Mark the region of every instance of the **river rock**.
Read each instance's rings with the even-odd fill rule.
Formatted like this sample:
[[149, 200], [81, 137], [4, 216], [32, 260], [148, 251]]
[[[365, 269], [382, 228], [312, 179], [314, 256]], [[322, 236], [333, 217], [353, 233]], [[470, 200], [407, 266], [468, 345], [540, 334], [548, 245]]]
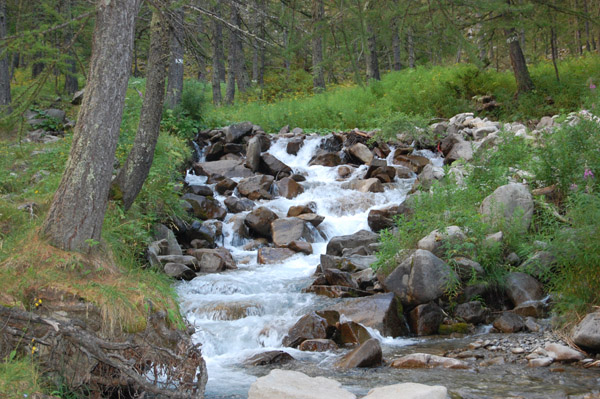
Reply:
[[223, 220], [228, 212], [222, 207], [218, 201], [211, 198], [197, 195], [193, 194], [185, 194], [182, 198], [186, 201], [192, 205], [194, 216], [195, 216], [203, 220], [214, 219]]
[[573, 342], [577, 345], [587, 350], [594, 352], [600, 352], [600, 311], [595, 311], [597, 312], [590, 313], [580, 322], [577, 325], [574, 329], [572, 335]]
[[288, 209], [287, 216], [290, 217], [294, 217], [298, 216], [302, 214], [307, 214], [316, 212], [316, 203], [312, 202], [310, 202], [304, 205], [298, 205], [292, 206]]
[[303, 253], [306, 255], [310, 255], [314, 252], [313, 251], [312, 245], [308, 242], [304, 241], [294, 240], [289, 243], [287, 247], [293, 251], [299, 253], [297, 252]]
[[439, 257], [443, 255], [446, 250], [450, 249], [449, 246], [454, 245], [458, 245], [465, 241], [467, 238], [461, 228], [457, 226], [449, 226], [442, 230], [434, 230], [425, 237], [420, 240], [417, 244], [417, 248], [428, 251]]
[[270, 193], [271, 187], [274, 180], [274, 176], [264, 175], [257, 175], [241, 180], [238, 184], [237, 189], [240, 194], [252, 200], [265, 199], [270, 199], [273, 197]]
[[584, 354], [578, 351], [567, 346], [556, 343], [551, 343], [546, 345], [544, 349], [545, 349], [549, 356], [555, 361], [568, 362], [579, 361], [585, 358]]
[[315, 227], [319, 226], [323, 221], [324, 221], [325, 217], [312, 213], [305, 213], [297, 216], [300, 219], [311, 224]]
[[480, 208], [480, 212], [486, 220], [497, 223], [504, 219], [504, 221], [510, 224], [519, 222], [523, 229], [527, 230], [530, 225], [533, 213], [534, 206], [532, 197], [527, 186], [517, 183], [512, 183], [498, 188], [489, 196], [484, 199]]
[[482, 277], [486, 274], [483, 268], [479, 263], [464, 257], [457, 257], [451, 259], [454, 266], [454, 269], [457, 273], [460, 279], [464, 282], [472, 279], [475, 277]]
[[173, 231], [163, 224], [156, 224], [154, 227], [154, 234], [157, 240], [166, 240], [167, 244], [166, 252], [160, 253], [160, 255], [183, 255], [182, 250], [177, 240]]
[[277, 350], [259, 353], [247, 359], [243, 363], [247, 366], [260, 366], [276, 364], [280, 364], [287, 363], [294, 360], [294, 358], [286, 352]]
[[404, 368], [408, 369], [423, 368], [437, 368], [460, 369], [468, 369], [469, 367], [467, 363], [457, 359], [422, 353], [414, 353], [394, 360], [390, 366], [394, 368]]
[[334, 167], [342, 164], [343, 163], [338, 153], [330, 152], [320, 152], [312, 158], [308, 165], [309, 166], [313, 166], [317, 165], [329, 167]]
[[371, 338], [346, 355], [339, 361], [336, 363], [336, 367], [345, 368], [357, 368], [376, 367], [382, 364], [383, 357], [380, 343], [377, 339]]
[[430, 303], [416, 306], [409, 314], [409, 323], [411, 332], [419, 336], [433, 335], [437, 333], [440, 325], [444, 318], [444, 313], [440, 307], [432, 302]]
[[418, 180], [421, 186], [422, 187], [427, 190], [431, 187], [434, 181], [438, 181], [442, 179], [445, 175], [443, 168], [434, 166], [431, 164], [427, 164], [423, 169], [419, 175]]
[[296, 253], [292, 250], [287, 248], [274, 248], [264, 247], [258, 249], [257, 258], [258, 264], [270, 264], [279, 263], [292, 256]]
[[337, 269], [352, 273], [370, 268], [370, 267], [378, 258], [374, 255], [369, 255], [365, 256], [361, 255], [353, 255], [341, 257], [324, 254], [320, 255], [321, 269], [323, 271], [327, 269]]
[[386, 229], [394, 228], [396, 225], [395, 221], [395, 217], [402, 215], [409, 215], [411, 212], [410, 208], [404, 203], [390, 206], [380, 209], [374, 209], [369, 211], [368, 216], [368, 224], [371, 229], [376, 232]]
[[273, 243], [279, 247], [286, 247], [293, 241], [303, 240], [309, 242], [313, 242], [312, 232], [309, 228], [307, 223], [300, 219], [296, 218], [279, 218], [271, 221], [271, 231]]
[[289, 154], [293, 155], [297, 155], [298, 152], [304, 143], [304, 136], [298, 136], [289, 140], [286, 146], [286, 152]]
[[266, 376], [258, 378], [251, 386], [248, 395], [248, 399], [333, 399], [356, 399], [355, 395], [341, 388], [341, 384], [334, 380], [322, 377], [311, 378], [301, 372], [274, 369]]
[[193, 194], [199, 195], [207, 197], [211, 197], [215, 195], [213, 191], [209, 186], [205, 185], [189, 185], [188, 187], [189, 191]]
[[348, 152], [355, 158], [364, 164], [369, 164], [373, 159], [373, 155], [371, 151], [367, 146], [361, 143], [357, 143], [348, 148]]
[[338, 326], [339, 335], [338, 338], [339, 343], [343, 345], [360, 345], [373, 337], [371, 335], [365, 327], [360, 324], [353, 321], [346, 321], [348, 322], [339, 323]]
[[274, 220], [278, 219], [278, 217], [274, 212], [269, 209], [265, 207], [260, 207], [253, 210], [247, 214], [245, 219], [245, 223], [252, 232], [260, 236], [271, 239], [272, 235], [272, 230], [271, 225]]
[[[371, 293], [354, 288], [345, 286], [335, 285], [321, 285], [313, 283], [314, 284], [303, 290], [303, 292], [312, 293], [318, 295], [325, 296], [331, 298], [352, 298], [363, 297], [371, 295]], [[315, 282], [318, 283], [318, 280]]]
[[334, 341], [327, 339], [310, 339], [302, 342], [299, 346], [300, 351], [319, 352], [334, 351], [338, 349], [338, 348]]
[[224, 146], [222, 142], [216, 142], [208, 147], [205, 152], [205, 157], [206, 161], [214, 161], [218, 160], [225, 154], [224, 150]]
[[270, 153], [263, 153], [261, 156], [260, 169], [263, 173], [274, 176], [277, 179], [287, 177], [292, 174], [292, 169], [286, 165]]
[[430, 252], [425, 250], [417, 249], [414, 253], [402, 261], [383, 282], [386, 289], [398, 295], [403, 305], [407, 307], [411, 307], [430, 302], [435, 300], [443, 295], [449, 281], [457, 279], [452, 277], [453, 272], [449, 265]]
[[259, 170], [261, 157], [261, 144], [259, 136], [255, 136], [250, 139], [247, 146], [245, 166], [253, 172], [257, 172]]
[[342, 184], [341, 188], [344, 189], [355, 190], [364, 193], [370, 192], [375, 193], [383, 192], [384, 190], [383, 186], [380, 180], [376, 178], [370, 178], [368, 179], [354, 179], [348, 182]]
[[517, 307], [526, 302], [533, 301], [538, 301], [544, 298], [543, 285], [534, 278], [527, 274], [519, 272], [514, 272], [507, 275], [505, 281], [505, 288], [507, 295], [515, 307]]
[[415, 383], [403, 383], [399, 384], [391, 385], [371, 389], [363, 399], [447, 399], [447, 389], [442, 386], [431, 386]]
[[171, 263], [175, 263], [182, 264], [188, 267], [194, 271], [198, 271], [200, 270], [197, 259], [193, 256], [185, 255], [166, 255], [162, 256], [157, 256], [158, 260], [163, 264]]
[[379, 331], [382, 335], [396, 337], [408, 334], [405, 321], [402, 316], [402, 312], [400, 306], [393, 293], [386, 293], [360, 298], [345, 299], [333, 307], [333, 309], [344, 315], [348, 319]]
[[238, 269], [230, 252], [225, 248], [218, 248], [216, 249], [187, 249], [188, 254], [194, 256], [198, 261], [200, 269], [199, 271], [203, 273], [215, 273], [230, 269]]
[[239, 123], [228, 126], [224, 129], [225, 133], [225, 138], [228, 143], [240, 142], [243, 137], [252, 133], [253, 129], [253, 124], [247, 121]]
[[189, 281], [196, 277], [196, 273], [184, 264], [178, 263], [174, 263], [170, 262], [170, 263], [165, 264], [164, 269], [165, 274], [176, 279]]
[[393, 164], [398, 165], [408, 168], [413, 172], [419, 174], [423, 169], [426, 165], [430, 163], [429, 159], [425, 157], [417, 155], [406, 155], [402, 154], [402, 149], [396, 149], [393, 158]]
[[249, 211], [253, 209], [256, 203], [247, 198], [239, 198], [232, 196], [228, 196], [224, 201], [224, 203], [230, 213], [237, 213]]
[[493, 323], [494, 328], [504, 333], [512, 333], [520, 331], [525, 328], [524, 322], [522, 317], [514, 313], [510, 312], [503, 312]]
[[462, 159], [468, 162], [473, 159], [473, 148], [470, 142], [462, 140], [454, 144], [451, 149], [448, 153], [445, 158], [445, 163], [450, 164], [457, 160]]
[[224, 179], [220, 181], [215, 185], [215, 189], [219, 194], [223, 195], [228, 191], [232, 192], [236, 187], [237, 186], [237, 182], [229, 178], [224, 178]]
[[290, 199], [294, 198], [300, 194], [304, 192], [304, 188], [294, 180], [290, 178], [286, 177], [276, 182], [276, 185], [278, 189], [280, 196]]
[[193, 169], [196, 175], [209, 176], [221, 176], [231, 178], [244, 178], [252, 176], [253, 172], [242, 164], [242, 161], [236, 160], [219, 160], [210, 162], [196, 163], [193, 165]]
[[304, 341], [308, 339], [327, 339], [327, 328], [328, 324], [326, 319], [314, 312], [310, 312], [299, 319], [289, 331], [282, 343], [284, 346], [291, 347], [296, 347]]
[[457, 305], [455, 309], [455, 316], [458, 318], [463, 320], [468, 323], [475, 324], [484, 323], [489, 313], [488, 309], [484, 308], [480, 301], [472, 301]]
[[351, 248], [355, 248], [363, 246], [367, 246], [370, 244], [378, 242], [379, 238], [378, 234], [365, 230], [361, 230], [351, 235], [337, 236], [332, 238], [327, 245], [326, 254], [328, 255], [341, 256], [344, 249]]
[[217, 221], [219, 223], [211, 223], [211, 221], [194, 221], [190, 227], [185, 231], [185, 235], [190, 243], [195, 240], [202, 240], [207, 242], [209, 247], [214, 247], [216, 242], [222, 235], [222, 223]]
[[543, 367], [547, 367], [551, 364], [553, 363], [553, 359], [549, 357], [539, 357], [537, 358], [529, 359], [528, 366], [534, 368]]
[[343, 286], [351, 288], [358, 289], [358, 285], [357, 284], [352, 277], [351, 273], [341, 271], [337, 269], [327, 269], [323, 272], [328, 284], [331, 285]]

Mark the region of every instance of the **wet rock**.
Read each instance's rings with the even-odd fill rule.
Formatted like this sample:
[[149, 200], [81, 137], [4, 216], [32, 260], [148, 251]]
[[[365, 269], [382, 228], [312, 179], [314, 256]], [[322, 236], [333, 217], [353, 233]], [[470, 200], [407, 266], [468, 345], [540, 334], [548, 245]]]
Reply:
[[193, 169], [196, 175], [209, 176], [221, 176], [231, 178], [245, 178], [253, 175], [252, 171], [244, 166], [241, 161], [235, 160], [219, 160], [210, 162], [196, 163], [193, 165]]
[[178, 263], [171, 263], [173, 262], [165, 264], [164, 269], [165, 274], [176, 279], [189, 281], [196, 277], [196, 273], [184, 264]]
[[432, 335], [437, 334], [439, 328], [444, 318], [444, 313], [440, 307], [432, 302], [427, 304], [423, 304], [416, 307], [409, 313], [409, 323], [411, 331], [418, 336]]
[[278, 364], [282, 364], [287, 363], [294, 360], [294, 358], [286, 352], [282, 351], [274, 350], [276, 351], [269, 351], [260, 353], [253, 356], [247, 359], [243, 363], [247, 366], [260, 366]]
[[468, 369], [469, 367], [467, 363], [457, 359], [422, 353], [414, 353], [394, 360], [391, 365], [391, 367], [398, 368], [412, 369], [419, 368], [436, 368], [459, 369]]
[[326, 254], [328, 255], [341, 256], [344, 249], [351, 248], [355, 248], [363, 246], [367, 246], [370, 244], [378, 242], [379, 238], [378, 234], [365, 230], [361, 230], [351, 235], [337, 236], [332, 238], [327, 245]]
[[324, 296], [331, 298], [352, 298], [363, 297], [371, 295], [371, 293], [354, 288], [345, 286], [335, 285], [323, 285], [313, 284], [302, 291], [308, 293], [313, 293], [317, 295]]
[[313, 202], [309, 202], [308, 204], [302, 205], [292, 206], [288, 209], [287, 216], [290, 217], [294, 217], [298, 216], [302, 214], [306, 214], [315, 213], [316, 211], [316, 204]]
[[339, 333], [338, 340], [341, 345], [358, 345], [363, 343], [367, 341], [373, 337], [371, 335], [365, 327], [358, 323], [351, 321], [347, 322], [339, 323], [338, 326]]
[[505, 288], [507, 295], [516, 307], [526, 302], [533, 301], [538, 301], [544, 298], [543, 285], [534, 278], [527, 274], [519, 272], [514, 272], [507, 275], [505, 281]]
[[298, 136], [300, 137], [295, 137], [289, 140], [286, 146], [286, 152], [289, 154], [293, 155], [297, 155], [298, 152], [304, 143], [304, 136]]
[[357, 284], [352, 277], [350, 273], [345, 272], [335, 269], [327, 269], [323, 272], [328, 284], [331, 285], [343, 286], [358, 289], [358, 285]]
[[295, 252], [298, 252], [303, 253], [307, 255], [311, 255], [313, 253], [313, 249], [311, 244], [309, 242], [294, 240], [295, 241], [291, 241], [288, 245], [288, 248]]
[[322, 377], [311, 378], [304, 374], [296, 371], [287, 371], [275, 369], [266, 376], [258, 378], [251, 386], [248, 395], [248, 399], [333, 399], [356, 399], [355, 395], [341, 388], [341, 384], [334, 380]]
[[256, 175], [242, 180], [238, 183], [237, 190], [241, 195], [246, 197], [251, 200], [267, 199], [271, 199], [273, 197], [270, 193], [271, 187], [274, 180], [273, 176], [265, 175]]
[[530, 359], [528, 365], [533, 368], [542, 367], [547, 367], [551, 364], [553, 363], [553, 359], [549, 357], [540, 357], [538, 358]]
[[224, 220], [227, 212], [219, 203], [219, 202], [209, 197], [206, 197], [193, 194], [185, 194], [182, 198], [192, 205], [194, 215], [200, 219], [205, 220], [211, 219]]
[[345, 299], [333, 307], [333, 309], [344, 315], [348, 319], [379, 331], [382, 335], [395, 337], [409, 334], [406, 323], [402, 316], [402, 312], [400, 306], [392, 292], [385, 294], [379, 294], [363, 298]]
[[334, 133], [325, 138], [320, 146], [320, 148], [326, 151], [333, 152], [341, 151], [343, 147], [344, 141], [344, 137], [340, 134]]
[[480, 212], [486, 220], [497, 223], [502, 219], [509, 224], [518, 223], [523, 229], [527, 230], [531, 222], [534, 206], [532, 197], [526, 185], [516, 183], [512, 183], [498, 188], [489, 196], [484, 199], [481, 205]]
[[403, 305], [407, 307], [411, 307], [430, 302], [435, 300], [442, 296], [448, 283], [452, 279], [453, 272], [450, 266], [430, 252], [419, 249], [403, 260], [385, 280], [383, 284], [387, 290], [392, 292], [398, 295]]
[[394, 228], [396, 225], [395, 218], [400, 215], [409, 215], [411, 212], [410, 208], [404, 203], [398, 205], [393, 205], [385, 208], [379, 209], [374, 209], [369, 211], [368, 218], [368, 224], [372, 231], [378, 232], [384, 229]]
[[228, 143], [240, 142], [243, 137], [252, 133], [253, 128], [253, 124], [250, 122], [243, 122], [236, 124], [232, 125], [224, 129], [225, 131], [225, 138]]
[[370, 390], [367, 395], [362, 399], [442, 399], [447, 399], [447, 389], [442, 386], [431, 386], [415, 383], [402, 383], [393, 385], [378, 387]]
[[200, 272], [205, 273], [214, 273], [223, 271], [229, 269], [238, 269], [230, 252], [225, 248], [218, 248], [216, 249], [188, 249], [187, 253], [195, 257], [198, 261]]
[[232, 196], [225, 198], [224, 203], [230, 213], [237, 213], [249, 211], [253, 209], [256, 203], [247, 198], [239, 198]]
[[213, 247], [218, 239], [222, 236], [222, 226], [221, 222], [217, 223], [212, 223], [209, 221], [202, 222], [198, 221], [194, 221], [190, 227], [186, 232], [187, 239], [191, 242], [196, 239], [203, 240], [209, 243], [210, 246]]
[[368, 367], [376, 367], [382, 364], [383, 359], [381, 345], [377, 339], [371, 338], [343, 357], [340, 361], [336, 363], [336, 367], [345, 368], [354, 368], [359, 367], [363, 368]]
[[272, 239], [274, 244], [279, 247], [286, 247], [293, 241], [303, 240], [309, 242], [313, 242], [312, 232], [309, 228], [307, 223], [300, 219], [296, 218], [280, 218], [272, 221], [271, 224]]
[[201, 196], [210, 197], [214, 196], [214, 194], [212, 190], [209, 186], [205, 185], [191, 185], [188, 187], [192, 194], [201, 195]]
[[261, 158], [260, 166], [259, 170], [266, 174], [274, 176], [277, 179], [290, 176], [293, 170], [271, 154], [267, 153], [262, 153]]
[[266, 247], [258, 249], [257, 260], [259, 264], [270, 264], [279, 263], [295, 254], [295, 252], [290, 249], [286, 248], [273, 248]]
[[457, 226], [449, 226], [442, 230], [435, 230], [430, 233], [419, 241], [416, 248], [428, 251], [437, 256], [442, 256], [445, 251], [452, 245], [458, 245], [465, 241], [467, 238], [461, 228]]
[[323, 221], [324, 221], [325, 217], [311, 213], [305, 213], [297, 216], [300, 219], [311, 224], [315, 227], [319, 226]]
[[367, 146], [361, 143], [356, 143], [349, 148], [348, 151], [351, 155], [362, 163], [369, 164], [373, 159], [373, 155], [371, 151]]
[[578, 351], [567, 346], [556, 343], [551, 343], [546, 345], [544, 349], [545, 349], [549, 356], [551, 358], [555, 361], [566, 362], [570, 362], [583, 360], [585, 358], [584, 354]]
[[343, 165], [338, 167], [337, 172], [339, 177], [344, 179], [350, 176], [354, 171], [355, 170], [351, 167], [346, 165]]
[[457, 273], [462, 282], [467, 281], [475, 277], [482, 277], [486, 274], [483, 268], [479, 263], [463, 257], [457, 257], [452, 259], [452, 264], [454, 265], [454, 269]]
[[309, 163], [308, 166], [313, 166], [317, 165], [329, 167], [334, 167], [342, 164], [343, 163], [338, 153], [330, 152], [321, 152], [314, 156]]
[[367, 269], [378, 259], [373, 255], [362, 256], [364, 255], [355, 255], [340, 257], [342, 256], [335, 256], [324, 254], [320, 255], [321, 267], [323, 271], [327, 269], [337, 269], [351, 273]]
[[573, 342], [577, 345], [587, 350], [594, 352], [600, 352], [600, 311], [597, 311], [589, 314], [574, 328], [572, 335]]
[[259, 238], [253, 240], [249, 242], [243, 246], [243, 250], [248, 251], [253, 251], [264, 247], [268, 247], [269, 243], [267, 239], [263, 238]]
[[398, 166], [394, 167], [396, 171], [396, 177], [400, 179], [411, 179], [416, 176], [415, 175], [415, 171], [414, 173], [410, 168], [403, 166]]
[[341, 188], [344, 189], [355, 190], [364, 193], [370, 192], [375, 193], [383, 192], [384, 190], [383, 186], [380, 180], [376, 178], [371, 178], [369, 179], [354, 179], [348, 182], [342, 184]]
[[520, 331], [524, 329], [525, 325], [522, 317], [514, 313], [510, 312], [503, 312], [501, 316], [496, 319], [493, 324], [494, 328], [504, 333], [512, 333]]
[[334, 351], [338, 349], [338, 348], [334, 341], [327, 339], [311, 339], [303, 341], [299, 346], [299, 349], [302, 351], [317, 352]]
[[291, 347], [296, 347], [306, 340], [311, 339], [327, 339], [327, 322], [328, 321], [314, 312], [310, 312], [299, 319], [290, 330], [282, 342], [284, 346]]
[[224, 178], [224, 179], [220, 181], [215, 185], [215, 189], [218, 193], [222, 195], [229, 191], [230, 192], [231, 192], [236, 188], [237, 184], [236, 182], [229, 178]]
[[274, 212], [269, 209], [265, 207], [260, 207], [253, 210], [246, 215], [245, 222], [251, 232], [260, 236], [271, 239], [272, 235], [271, 223], [275, 220], [279, 218]]
[[254, 315], [259, 315], [264, 313], [264, 308], [259, 303], [246, 301], [237, 301], [233, 302], [227, 302], [223, 303], [219, 302], [206, 304], [198, 308], [193, 312], [197, 315], [204, 318], [209, 318], [212, 320], [229, 320], [229, 321], [242, 319]]
[[480, 301], [472, 301], [457, 305], [455, 312], [456, 317], [463, 320], [468, 323], [475, 324], [484, 323], [489, 313], [488, 309], [484, 308]]
[[253, 172], [257, 172], [259, 170], [261, 157], [261, 145], [259, 136], [253, 136], [248, 143], [246, 153], [246, 159], [245, 166]]
[[205, 153], [205, 157], [206, 161], [216, 161], [220, 159], [225, 153], [224, 151], [224, 147], [222, 142], [216, 142], [207, 148]]
[[182, 264], [188, 267], [194, 271], [199, 271], [199, 266], [197, 260], [194, 256], [180, 255], [161, 255], [157, 257], [159, 261], [163, 264], [172, 263], [177, 263]]
[[276, 183], [280, 196], [290, 199], [294, 198], [300, 194], [304, 192], [304, 188], [294, 180], [286, 177], [280, 180]]

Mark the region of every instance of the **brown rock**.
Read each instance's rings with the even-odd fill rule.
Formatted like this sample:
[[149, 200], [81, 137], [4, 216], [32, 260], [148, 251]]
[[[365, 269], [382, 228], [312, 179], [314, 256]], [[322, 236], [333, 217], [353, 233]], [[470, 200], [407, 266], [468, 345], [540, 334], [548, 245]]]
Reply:
[[417, 368], [439, 368], [437, 367], [452, 369], [467, 369], [469, 368], [468, 364], [463, 361], [456, 359], [421, 353], [414, 353], [397, 359], [392, 362], [391, 367], [412, 369]]
[[296, 253], [290, 249], [286, 248], [275, 248], [263, 247], [258, 250], [257, 258], [258, 264], [269, 264], [278, 263], [294, 255]]
[[294, 180], [290, 178], [286, 177], [276, 182], [276, 184], [279, 191], [279, 195], [288, 199], [294, 198], [300, 194], [304, 192], [304, 188]]
[[283, 345], [289, 347], [296, 347], [304, 341], [308, 339], [327, 339], [327, 321], [314, 312], [311, 312], [301, 317], [289, 331], [287, 336], [283, 340]]
[[311, 255], [313, 253], [313, 249], [311, 244], [307, 242], [303, 241], [294, 240], [289, 243], [288, 248], [296, 252], [298, 252], [303, 253], [307, 255]]
[[246, 214], [245, 223], [252, 232], [260, 236], [267, 238], [271, 238], [272, 234], [271, 224], [274, 220], [278, 219], [277, 215], [269, 209], [264, 207], [260, 207], [253, 210], [247, 215]]
[[297, 216], [300, 219], [310, 223], [315, 227], [319, 226], [323, 221], [324, 221], [325, 217], [311, 213], [304, 213]]
[[299, 349], [302, 351], [318, 352], [333, 351], [339, 349], [333, 340], [327, 339], [310, 339], [304, 341], [299, 345]]
[[337, 367], [344, 368], [367, 367], [376, 367], [382, 364], [383, 357], [381, 347], [377, 339], [371, 338], [349, 353], [340, 360], [336, 365]]
[[271, 186], [274, 180], [274, 176], [262, 175], [257, 175], [242, 180], [239, 182], [237, 188], [240, 194], [252, 200], [265, 199], [270, 199], [273, 197], [270, 193]]
[[441, 308], [433, 302], [427, 304], [423, 304], [416, 307], [409, 313], [409, 323], [412, 332], [419, 336], [433, 335], [437, 333], [440, 325], [444, 318], [444, 314]]
[[351, 321], [348, 322], [340, 323], [338, 329], [340, 333], [339, 336], [339, 341], [341, 345], [351, 344], [349, 345], [361, 344], [372, 338], [371, 334], [369, 333], [367, 329], [358, 323]]
[[298, 218], [280, 218], [272, 221], [271, 224], [272, 239], [274, 244], [279, 247], [286, 247], [293, 241], [297, 241], [301, 240], [309, 242], [313, 242], [312, 234], [307, 223]]
[[251, 357], [244, 361], [244, 365], [249, 366], [261, 366], [275, 364], [280, 364], [287, 363], [295, 359], [285, 351], [269, 351], [257, 354]]
[[353, 279], [351, 274], [346, 272], [341, 271], [337, 269], [326, 269], [324, 272], [325, 277], [329, 285], [336, 285], [348, 287], [358, 289], [358, 285]]

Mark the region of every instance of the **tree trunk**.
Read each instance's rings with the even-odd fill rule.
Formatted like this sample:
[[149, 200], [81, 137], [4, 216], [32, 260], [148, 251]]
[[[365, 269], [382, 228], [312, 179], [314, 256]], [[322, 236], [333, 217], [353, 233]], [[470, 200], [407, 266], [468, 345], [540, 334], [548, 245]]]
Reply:
[[[235, 74], [235, 79], [237, 83], [237, 87], [240, 93], [246, 92], [249, 86], [244, 53], [243, 46], [239, 31], [231, 28], [231, 44], [232, 48], [235, 47], [235, 57], [233, 60], [233, 66]], [[238, 8], [236, 6], [232, 6], [231, 24], [241, 29], [241, 19]]]
[[556, 44], [556, 32], [554, 26], [553, 26], [550, 31], [550, 39], [552, 58], [553, 66], [554, 68], [557, 81], [560, 81], [559, 72], [557, 65], [558, 52]]
[[101, 231], [106, 209], [127, 86], [131, 64], [135, 19], [138, 9], [139, 0], [113, 0], [109, 2], [99, 1], [96, 6], [96, 24], [93, 36], [93, 47], [87, 85], [75, 128], [71, 150], [61, 182], [55, 194], [42, 229], [52, 244], [66, 250], [88, 250], [101, 239]]
[[[218, 105], [222, 104], [221, 83], [224, 79], [224, 56], [222, 34], [222, 25], [217, 19], [213, 19], [213, 46], [212, 69], [212, 78], [211, 76], [213, 99], [213, 104]], [[213, 11], [219, 17], [221, 16], [219, 2], [217, 2]]]
[[415, 68], [415, 53], [414, 44], [413, 31], [411, 27], [409, 27], [407, 33], [407, 41], [408, 55], [408, 59], [409, 67], [411, 68]]
[[393, 70], [398, 71], [402, 70], [401, 51], [400, 38], [397, 26], [396, 25], [392, 34], [392, 42], [393, 64]]
[[534, 85], [529, 74], [525, 58], [522, 51], [518, 34], [514, 28], [505, 29], [505, 34], [509, 47], [509, 51], [511, 64], [517, 85], [517, 94], [528, 92], [534, 89]]
[[368, 51], [367, 52], [367, 77], [370, 81], [370, 79], [380, 80], [379, 64], [378, 60], [377, 49], [376, 35], [373, 28], [372, 24], [369, 22], [367, 22], [366, 30], [367, 34]]
[[[198, 70], [197, 79], [200, 81], [206, 81], [206, 61], [203, 53], [199, 51], [194, 51], [195, 57], [197, 62]], [[196, 19], [196, 23], [198, 42], [202, 44], [202, 39], [205, 35], [205, 24], [202, 15], [198, 15]]]
[[[35, 78], [39, 76], [43, 71], [46, 65], [42, 62], [34, 62], [32, 66], [32, 77]], [[37, 60], [42, 58], [44, 53], [38, 52], [34, 54], [34, 58]]]
[[234, 43], [234, 33], [230, 31], [230, 44], [229, 49], [228, 60], [227, 79], [226, 84], [225, 103], [229, 105], [233, 104], [235, 97], [235, 81], [236, 75], [235, 66], [237, 54], [236, 53], [237, 47]]
[[[74, 50], [70, 49], [69, 52], [69, 57], [66, 62], [68, 66], [65, 75], [65, 92], [68, 94], [73, 94], [79, 90], [78, 82], [76, 74], [77, 70], [76, 62], [74, 56]], [[71, 0], [65, 0], [64, 2], [66, 18], [68, 20], [72, 19], [71, 6]], [[69, 45], [73, 37], [70, 26], [65, 29], [65, 44]]]
[[180, 104], [182, 96], [183, 86], [184, 66], [183, 62], [184, 54], [184, 49], [183, 42], [184, 38], [183, 31], [183, 9], [179, 9], [175, 11], [171, 29], [171, 42], [170, 46], [171, 52], [171, 59], [169, 67], [166, 104], [169, 109], [173, 109]]
[[154, 152], [159, 134], [165, 90], [165, 84], [169, 54], [169, 31], [168, 24], [160, 15], [160, 11], [153, 11], [150, 35], [150, 44], [146, 82], [146, 89], [136, 136], [132, 148], [124, 165], [120, 170], [113, 184], [114, 191], [122, 198], [124, 209], [128, 210], [132, 205], [149, 173], [154, 156]]
[[[0, 61], [0, 114], [12, 112], [10, 107], [11, 101], [10, 75], [9, 72], [9, 58], [7, 53], [4, 53]], [[7, 21], [6, 14], [6, 0], [0, 0], [0, 39], [4, 39], [6, 36]], [[0, 52], [4, 51], [4, 49], [0, 47]]]
[[324, 8], [322, 0], [313, 0], [313, 5], [312, 15], [313, 19], [312, 40], [312, 51], [313, 87], [315, 92], [326, 90], [323, 67], [323, 59], [322, 32], [321, 26], [324, 15]]

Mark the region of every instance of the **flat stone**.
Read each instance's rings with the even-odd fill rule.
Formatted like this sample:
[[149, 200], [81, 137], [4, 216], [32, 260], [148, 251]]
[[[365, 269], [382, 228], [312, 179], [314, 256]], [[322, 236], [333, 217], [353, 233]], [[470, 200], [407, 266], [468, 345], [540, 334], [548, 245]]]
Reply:
[[294, 358], [286, 352], [280, 351], [274, 350], [276, 351], [269, 351], [260, 353], [253, 356], [249, 358], [244, 361], [244, 365], [249, 366], [258, 366], [287, 363], [294, 360]]
[[279, 263], [292, 256], [296, 253], [292, 250], [287, 248], [273, 248], [266, 247], [258, 249], [257, 260], [259, 264], [270, 264]]
[[338, 348], [334, 341], [327, 339], [311, 339], [303, 341], [298, 348], [302, 351], [318, 352], [333, 351], [337, 350]]
[[457, 359], [422, 353], [412, 353], [414, 354], [407, 355], [397, 359], [392, 362], [391, 367], [396, 368], [404, 368], [408, 369], [421, 368], [437, 368], [460, 369], [468, 369], [469, 367], [467, 363]]
[[322, 377], [318, 377], [312, 378], [300, 372], [274, 369], [266, 376], [258, 378], [251, 386], [248, 395], [248, 399], [345, 399], [356, 399], [355, 395], [341, 388], [341, 384], [334, 380]]
[[378, 387], [370, 390], [367, 395], [362, 399], [447, 399], [447, 389], [442, 386], [431, 386], [415, 383], [402, 383], [393, 385]]
[[546, 350], [549, 356], [555, 361], [567, 362], [578, 361], [582, 360], [585, 358], [584, 354], [578, 351], [567, 346], [555, 343], [551, 343], [546, 345], [544, 349]]

